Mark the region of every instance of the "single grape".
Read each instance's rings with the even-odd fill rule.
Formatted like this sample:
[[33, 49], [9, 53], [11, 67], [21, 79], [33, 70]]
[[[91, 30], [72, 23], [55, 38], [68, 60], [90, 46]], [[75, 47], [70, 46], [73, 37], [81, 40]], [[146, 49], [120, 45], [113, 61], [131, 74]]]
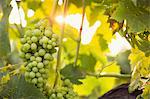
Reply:
[[46, 36], [43, 36], [42, 40], [44, 44], [48, 43], [48, 39], [49, 40]]
[[34, 75], [36, 75], [36, 77], [41, 77], [41, 73], [38, 72]]
[[34, 55], [33, 57], [32, 55], [30, 58], [30, 61], [34, 61], [35, 59]]
[[31, 30], [27, 30], [25, 33], [26, 36], [31, 37], [32, 35], [32, 31]]
[[21, 38], [21, 43], [24, 44], [26, 43], [26, 39], [25, 38]]
[[25, 58], [25, 54], [26, 53], [22, 52], [18, 55], [22, 58]]
[[50, 55], [52, 54], [47, 53], [44, 55], [44, 59], [49, 60], [50, 60], [52, 56]]
[[30, 78], [34, 78], [35, 77], [35, 73], [34, 72], [30, 72], [29, 74]]
[[23, 45], [23, 49], [26, 51], [28, 51], [30, 49], [30, 45], [27, 43], [26, 43]]
[[52, 45], [48, 44], [47, 47], [48, 49], [52, 49]]
[[45, 73], [45, 69], [44, 68], [40, 68], [42, 69], [39, 69], [40, 74], [41, 73]]
[[50, 40], [48, 40], [48, 44], [50, 44], [51, 46], [52, 42], [51, 40]]
[[51, 40], [52, 42], [56, 42], [57, 39], [56, 38], [52, 38]]
[[32, 43], [33, 41], [34, 43], [38, 41], [38, 38], [34, 36], [31, 38]]
[[41, 31], [39, 29], [35, 29], [34, 28], [33, 33], [35, 36], [40, 36], [41, 35]]
[[37, 87], [43, 87], [43, 83], [39, 83], [38, 82]]
[[43, 61], [42, 60], [42, 58], [40, 57], [36, 57], [36, 61], [39, 62]]
[[33, 61], [32, 64], [32, 66], [37, 66], [37, 62], [35, 61]]
[[38, 68], [37, 67], [33, 67], [32, 70], [34, 72], [38, 72]]
[[44, 35], [48, 37], [51, 37], [52, 33], [50, 30], [45, 30]]
[[25, 59], [30, 59], [31, 55], [30, 53], [26, 53], [25, 57], [27, 58]]
[[47, 46], [48, 45], [44, 43], [43, 46], [43, 48], [46, 48]]
[[55, 46], [58, 44], [56, 42], [52, 42], [52, 46], [56, 47]]
[[34, 55], [36, 57], [40, 56], [39, 55], [38, 52], [35, 52]]
[[44, 56], [46, 52], [44, 49], [40, 49], [39, 51], [39, 55], [42, 56]]
[[44, 64], [41, 62], [40, 61], [37, 65], [38, 68], [40, 69], [44, 67]]
[[32, 43], [31, 46], [31, 50], [36, 50], [37, 49], [37, 45], [34, 43]]
[[50, 62], [48, 60], [44, 60], [43, 63], [44, 65], [48, 65]]
[[34, 84], [37, 84], [37, 78], [33, 78], [31, 82]]
[[25, 72], [25, 77], [29, 77], [29, 72]]
[[43, 78], [42, 77], [38, 77], [38, 82], [41, 83], [43, 82]]

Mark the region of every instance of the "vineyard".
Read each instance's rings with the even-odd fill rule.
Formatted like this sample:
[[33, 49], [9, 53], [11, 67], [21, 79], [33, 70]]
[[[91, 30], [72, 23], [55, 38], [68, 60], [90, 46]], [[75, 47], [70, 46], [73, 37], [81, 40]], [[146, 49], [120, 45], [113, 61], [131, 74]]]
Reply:
[[150, 0], [0, 0], [0, 99], [150, 99]]

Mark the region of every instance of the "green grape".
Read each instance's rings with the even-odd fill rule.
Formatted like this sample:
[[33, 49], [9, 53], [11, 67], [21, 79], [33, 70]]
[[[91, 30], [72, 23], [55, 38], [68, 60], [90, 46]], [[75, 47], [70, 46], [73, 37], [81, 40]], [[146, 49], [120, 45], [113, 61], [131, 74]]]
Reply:
[[44, 35], [48, 37], [51, 37], [52, 33], [50, 30], [45, 30]]
[[31, 37], [32, 35], [32, 31], [31, 30], [27, 30], [25, 33], [26, 36]]
[[48, 44], [50, 44], [51, 46], [52, 42], [51, 40], [50, 40], [48, 40]]
[[52, 42], [56, 42], [57, 39], [56, 38], [52, 38], [51, 40]]
[[48, 45], [44, 43], [43, 46], [43, 48], [46, 48], [47, 46]]
[[37, 65], [38, 68], [40, 69], [44, 67], [44, 64], [41, 62], [40, 61]]
[[37, 77], [41, 77], [41, 73], [38, 72], [34, 75]]
[[29, 72], [25, 72], [25, 77], [29, 77]]
[[35, 29], [34, 28], [33, 33], [35, 36], [40, 36], [41, 35], [41, 31], [39, 29]]
[[34, 84], [37, 84], [37, 78], [33, 78], [31, 82]]
[[32, 44], [32, 41], [30, 40], [27, 41], [28, 44]]
[[42, 77], [38, 77], [38, 82], [41, 83], [43, 82], [43, 78]]
[[52, 42], [52, 46], [56, 47], [55, 46], [57, 45], [56, 42]]
[[32, 66], [37, 66], [37, 62], [35, 61], [33, 61], [32, 64]]
[[44, 65], [48, 65], [50, 62], [48, 60], [44, 60], [43, 63]]
[[52, 34], [52, 38], [58, 39], [57, 38], [59, 37], [55, 34]]
[[50, 55], [52, 54], [47, 53], [44, 55], [44, 59], [49, 60], [50, 60], [52, 56]]
[[36, 57], [40, 56], [39, 55], [38, 52], [35, 52], [34, 55]]
[[48, 44], [47, 47], [48, 49], [52, 49], [52, 45]]
[[43, 83], [39, 83], [38, 82], [37, 87], [42, 87], [43, 85]]
[[34, 36], [31, 38], [32, 43], [33, 41], [34, 43], [38, 41], [38, 38]]
[[26, 39], [25, 38], [21, 38], [21, 43], [24, 44], [26, 43]]
[[33, 57], [32, 55], [30, 58], [30, 61], [34, 61], [35, 59], [34, 55]]
[[26, 53], [22, 52], [18, 55], [22, 58], [25, 58], [25, 54]]
[[36, 57], [36, 61], [39, 62], [43, 61], [42, 60], [42, 58], [40, 57]]
[[32, 68], [32, 64], [30, 62], [27, 66], [27, 67]]
[[30, 37], [26, 37], [26, 40], [29, 41], [30, 39]]
[[34, 78], [35, 77], [35, 73], [34, 72], [30, 72], [29, 74], [30, 78]]
[[30, 45], [27, 43], [26, 43], [23, 45], [23, 49], [26, 51], [28, 51], [30, 49]]
[[31, 46], [31, 50], [36, 50], [37, 49], [37, 45], [34, 43], [32, 43]]
[[42, 74], [42, 77], [45, 79], [49, 78], [48, 77], [48, 75], [46, 74]]
[[42, 69], [39, 69], [40, 74], [41, 73], [45, 73], [45, 69], [44, 68], [40, 68]]
[[60, 98], [64, 97], [63, 96], [62, 93], [57, 93], [57, 97]]
[[26, 53], [25, 57], [26, 59], [30, 59], [31, 55], [30, 53]]
[[44, 56], [46, 52], [44, 49], [40, 49], [39, 51], [39, 55], [42, 56]]
[[34, 72], [38, 72], [38, 68], [37, 67], [33, 67], [32, 70]]
[[43, 36], [42, 40], [44, 44], [48, 43], [48, 39], [49, 40], [46, 36]]

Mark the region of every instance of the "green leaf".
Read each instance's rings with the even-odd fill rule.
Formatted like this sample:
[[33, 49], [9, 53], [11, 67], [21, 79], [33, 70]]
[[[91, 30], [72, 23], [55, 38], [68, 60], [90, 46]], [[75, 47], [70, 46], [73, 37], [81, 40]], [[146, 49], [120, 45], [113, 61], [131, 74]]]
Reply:
[[85, 54], [81, 54], [79, 57], [81, 63], [81, 67], [80, 67], [83, 71], [94, 72], [94, 68], [96, 64], [97, 59], [96, 61], [95, 57], [92, 57], [94, 56], [90, 54], [90, 55]]
[[129, 61], [128, 57], [131, 52], [132, 51], [128, 50], [127, 51], [120, 53], [116, 56], [116, 60], [118, 65], [120, 65], [121, 71], [121, 73], [129, 73], [127, 74], [131, 73], [130, 65], [130, 61]]
[[150, 15], [149, 12], [143, 9], [138, 8], [140, 7], [135, 6], [131, 0], [122, 0], [118, 5], [118, 7], [117, 7], [115, 12], [113, 13], [112, 18], [115, 19], [120, 22], [124, 20], [127, 20], [128, 30], [130, 32], [141, 32], [146, 30], [150, 30], [150, 17], [149, 19]]
[[2, 5], [3, 15], [2, 19], [0, 23], [0, 57], [2, 57], [7, 56], [10, 51], [10, 46], [8, 34], [8, 23], [9, 25], [8, 21], [9, 15], [11, 10], [10, 3], [11, 0], [0, 0], [0, 2]]
[[145, 56], [150, 56], [150, 41], [142, 40], [144, 41], [139, 41], [140, 44], [139, 44], [138, 48], [145, 53]]
[[107, 41], [102, 37], [104, 36], [100, 34], [99, 37], [99, 44], [101, 48], [102, 51], [104, 51], [109, 48], [108, 47]]
[[69, 64], [67, 65], [60, 71], [61, 75], [64, 75], [62, 76], [66, 79], [70, 79], [71, 82], [75, 84], [82, 84], [81, 80], [80, 82], [79, 79], [83, 79], [85, 76], [84, 75], [80, 70], [78, 66], [74, 66], [73, 64]]
[[0, 96], [3, 97], [11, 99], [46, 99], [45, 97], [40, 90], [35, 87], [34, 85], [27, 82], [25, 80], [23, 76], [19, 77], [15, 76], [13, 76], [6, 86], [3, 88], [2, 92], [0, 92]]

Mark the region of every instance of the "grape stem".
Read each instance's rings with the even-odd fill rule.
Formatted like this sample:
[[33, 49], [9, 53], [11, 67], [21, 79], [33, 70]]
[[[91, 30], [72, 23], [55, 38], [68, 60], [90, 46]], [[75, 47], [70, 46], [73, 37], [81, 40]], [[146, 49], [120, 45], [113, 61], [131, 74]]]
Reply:
[[[57, 58], [56, 71], [55, 70], [56, 74], [53, 88], [55, 88], [57, 86], [58, 82], [58, 81], [60, 78], [60, 70], [61, 64], [60, 66], [61, 62], [61, 58], [62, 46], [63, 38], [64, 34], [65, 22], [65, 20], [61, 25], [61, 33], [59, 41], [58, 51]], [[64, 0], [64, 7], [63, 18], [65, 19], [67, 11], [68, 0]]]
[[110, 77], [123, 78], [131, 78], [131, 75], [129, 74], [124, 74], [110, 73], [98, 73], [100, 74], [87, 73], [87, 75], [96, 77], [97, 78], [106, 77]]
[[78, 41], [77, 42], [76, 55], [74, 63], [74, 67], [75, 66], [77, 65], [77, 61], [78, 59], [80, 46], [81, 40], [81, 35], [83, 27], [84, 18], [85, 14], [85, 0], [82, 0], [82, 10], [83, 8], [82, 15], [81, 26], [80, 27]]

